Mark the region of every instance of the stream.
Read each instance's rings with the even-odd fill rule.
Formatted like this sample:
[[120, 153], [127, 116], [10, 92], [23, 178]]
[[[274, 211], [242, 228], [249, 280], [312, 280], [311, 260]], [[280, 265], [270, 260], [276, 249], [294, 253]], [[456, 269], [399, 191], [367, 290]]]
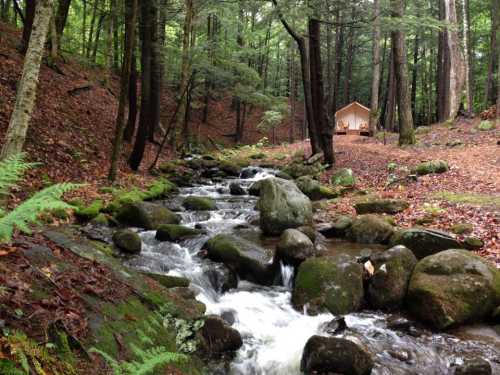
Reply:
[[[261, 240], [259, 227], [251, 224], [259, 215], [254, 209], [257, 198], [250, 196], [232, 196], [229, 192], [229, 183], [236, 182], [246, 189], [255, 181], [271, 176], [272, 171], [263, 170], [251, 179], [230, 179], [189, 188], [182, 188], [180, 194], [165, 203], [169, 208], [178, 210], [184, 197], [191, 195], [212, 197], [217, 201], [218, 210], [207, 212], [180, 211], [183, 225], [205, 229], [208, 234], [185, 240], [179, 244], [156, 241], [154, 231], [141, 232], [143, 247], [141, 254], [128, 261], [129, 265], [137, 269], [158, 273], [185, 277], [191, 280], [191, 287], [197, 294], [197, 299], [206, 305], [208, 314], [220, 315], [242, 334], [243, 344], [231, 365], [231, 375], [300, 375], [300, 361], [303, 348], [307, 340], [314, 334], [327, 335], [327, 323], [336, 317], [330, 314], [311, 316], [293, 309], [291, 302], [293, 268], [281, 266], [283, 285], [268, 287], [261, 286], [240, 280], [237, 288], [221, 294], [218, 290], [213, 262], [200, 258], [197, 254], [208, 239], [218, 233], [233, 233], [273, 250], [276, 240]], [[489, 326], [465, 327], [451, 333], [433, 333], [401, 316], [365, 310], [345, 316], [348, 329], [335, 335], [363, 343], [373, 355], [376, 363], [372, 374], [453, 374], [452, 365], [462, 363], [464, 358], [480, 356], [489, 360], [493, 368], [493, 374], [500, 374], [500, 333]], [[367, 247], [339, 241], [322, 243], [323, 250], [329, 253], [344, 252], [358, 254]]]

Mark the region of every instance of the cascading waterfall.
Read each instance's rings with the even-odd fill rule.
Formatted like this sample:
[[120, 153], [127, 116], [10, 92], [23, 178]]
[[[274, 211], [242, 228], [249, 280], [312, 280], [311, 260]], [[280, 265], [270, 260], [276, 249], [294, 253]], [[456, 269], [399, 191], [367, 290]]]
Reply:
[[[181, 212], [182, 224], [205, 229], [208, 234], [184, 241], [180, 244], [155, 241], [155, 231], [142, 232], [143, 248], [142, 254], [128, 262], [131, 266], [152, 272], [186, 277], [191, 280], [191, 288], [197, 292], [197, 299], [207, 305], [207, 314], [230, 315], [234, 321], [232, 326], [240, 332], [244, 343], [231, 366], [231, 374], [260, 375], [300, 375], [300, 359], [305, 342], [314, 334], [326, 335], [326, 324], [334, 318], [331, 314], [310, 316], [297, 311], [291, 306], [291, 294], [293, 279], [293, 267], [281, 265], [283, 286], [264, 287], [240, 280], [238, 288], [222, 294], [218, 292], [210, 277], [212, 263], [197, 256], [204, 243], [215, 234], [232, 232], [244, 237], [259, 238], [258, 229], [249, 225], [250, 221], [258, 215], [254, 208], [257, 198], [248, 196], [230, 196], [228, 188], [229, 183], [236, 181], [245, 187], [257, 180], [271, 176], [268, 171], [256, 174], [253, 179], [239, 180], [229, 180], [222, 183], [181, 189], [180, 195], [167, 204], [178, 207], [183, 198], [188, 195], [207, 196], [217, 199], [218, 211], [208, 212]], [[374, 374], [447, 374], [451, 363], [459, 362], [464, 354], [471, 352], [478, 353], [487, 358], [498, 358], [500, 351], [487, 344], [460, 340], [453, 336], [429, 333], [416, 337], [386, 328], [388, 316], [380, 313], [370, 312], [366, 313], [348, 314], [345, 319], [349, 329], [339, 335], [363, 343], [377, 356]]]

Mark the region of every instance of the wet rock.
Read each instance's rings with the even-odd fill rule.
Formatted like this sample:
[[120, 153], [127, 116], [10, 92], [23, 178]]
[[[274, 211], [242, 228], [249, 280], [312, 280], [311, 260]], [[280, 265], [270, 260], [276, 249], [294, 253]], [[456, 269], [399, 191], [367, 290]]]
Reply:
[[388, 317], [387, 322], [387, 329], [393, 330], [395, 331], [399, 331], [414, 337], [418, 337], [423, 335], [424, 331], [415, 326], [414, 323], [404, 317], [392, 315], [393, 316]]
[[407, 201], [395, 199], [374, 199], [356, 203], [354, 207], [357, 213], [361, 215], [366, 214], [372, 213], [381, 214], [395, 214], [401, 212], [405, 210], [409, 207], [409, 203]]
[[397, 246], [383, 252], [373, 255], [370, 259], [375, 269], [374, 275], [370, 278], [367, 293], [370, 302], [373, 308], [391, 310], [401, 306], [406, 296], [409, 281], [414, 268], [417, 263], [417, 260], [412, 251], [403, 246]]
[[209, 179], [213, 179], [219, 177], [224, 177], [226, 176], [224, 172], [222, 172], [219, 168], [215, 167], [207, 169], [206, 169], [201, 172], [201, 177]]
[[254, 182], [250, 187], [249, 186], [248, 193], [253, 196], [258, 196], [260, 195], [260, 191], [262, 184], [263, 180], [262, 180]]
[[310, 226], [302, 226], [297, 228], [297, 230], [298, 230], [304, 234], [310, 239], [313, 244], [315, 243], [317, 237], [317, 233], [314, 227]]
[[347, 168], [343, 168], [338, 170], [332, 175], [331, 179], [331, 183], [335, 186], [350, 187], [354, 187], [356, 182], [356, 180], [352, 170]]
[[163, 224], [158, 227], [155, 237], [158, 241], [167, 241], [176, 242], [192, 237], [200, 235], [205, 233], [203, 230], [195, 229], [175, 224]]
[[413, 315], [437, 328], [442, 329], [468, 322], [476, 322], [491, 316], [500, 299], [500, 271], [481, 257], [464, 250], [456, 250], [452, 249], [429, 256], [421, 260], [415, 268], [410, 280], [406, 302]]
[[398, 360], [403, 362], [410, 363], [412, 358], [411, 352], [404, 350], [389, 350], [388, 353], [390, 356]]
[[221, 161], [218, 167], [222, 171], [228, 176], [237, 177], [239, 177], [241, 173], [242, 169], [242, 167], [230, 161]]
[[349, 228], [350, 228], [353, 222], [353, 218], [349, 216], [344, 215], [340, 215], [335, 218], [333, 222], [328, 224], [322, 224], [317, 226], [317, 231], [327, 238], [338, 238], [345, 237]]
[[282, 171], [278, 171], [280, 172], [277, 172], [275, 176], [278, 178], [284, 179], [287, 180], [293, 180], [292, 176], [289, 175], [289, 174]]
[[205, 273], [207, 275], [211, 285], [218, 293], [223, 293], [231, 289], [237, 288], [238, 284], [238, 279], [236, 274], [223, 264], [213, 262], [210, 266]]
[[492, 368], [490, 363], [486, 360], [480, 357], [465, 360], [463, 364], [456, 367], [455, 370], [454, 375], [492, 375]]
[[312, 200], [332, 199], [338, 197], [339, 195], [336, 191], [329, 187], [321, 184], [317, 181], [308, 176], [302, 176], [295, 181], [299, 189], [308, 197]]
[[346, 233], [347, 237], [352, 241], [367, 244], [386, 244], [394, 233], [394, 229], [387, 221], [376, 215], [369, 214], [357, 217], [349, 228]]
[[296, 229], [287, 229], [282, 234], [278, 243], [276, 257], [285, 264], [292, 265], [296, 267], [306, 259], [314, 255], [314, 245], [308, 236]]
[[213, 199], [208, 197], [194, 196], [188, 196], [183, 200], [183, 205], [187, 210], [198, 211], [211, 211], [217, 209], [216, 203]]
[[201, 338], [201, 350], [211, 358], [217, 358], [225, 354], [233, 353], [239, 349], [243, 344], [240, 333], [226, 324], [222, 318], [214, 315], [210, 315], [205, 318], [204, 325], [200, 330]]
[[113, 235], [112, 239], [115, 245], [122, 251], [129, 254], [137, 254], [141, 252], [142, 246], [142, 242], [140, 236], [135, 232], [131, 230], [127, 229], [123, 229], [115, 232]]
[[139, 203], [132, 203], [122, 206], [117, 213], [116, 218], [120, 223], [125, 225], [143, 228], [149, 230], [156, 230], [160, 224], [176, 224], [180, 223], [180, 217], [165, 207], [157, 204], [146, 202], [141, 202]]
[[225, 322], [231, 326], [235, 323], [236, 319], [235, 314], [236, 316], [236, 312], [233, 310], [230, 310], [222, 312], [221, 317]]
[[330, 257], [324, 257], [310, 258], [301, 263], [298, 269], [292, 296], [292, 301], [295, 308], [301, 311], [305, 305], [308, 305], [308, 312], [315, 314], [327, 310], [335, 315], [340, 314], [346, 314], [358, 310], [361, 306], [363, 298], [363, 266], [356, 262], [355, 258], [345, 255], [338, 255]]
[[415, 168], [414, 171], [417, 175], [438, 174], [448, 171], [449, 167], [447, 162], [442, 160], [431, 160], [433, 161], [429, 161], [418, 164]]
[[365, 348], [349, 340], [341, 338], [316, 336], [312, 336], [306, 344], [302, 355], [301, 364], [301, 370], [307, 374], [338, 374], [361, 375], [369, 375], [374, 365], [372, 357]]
[[327, 323], [323, 329], [324, 329], [324, 331], [330, 335], [335, 335], [340, 333], [346, 330], [347, 329], [347, 325], [344, 317], [340, 317], [334, 319]]
[[418, 259], [421, 259], [425, 257], [439, 252], [444, 250], [453, 249], [459, 249], [463, 247], [461, 243], [451, 235], [442, 231], [420, 228], [415, 228], [411, 229], [401, 230], [395, 233], [390, 242], [392, 246], [399, 245], [405, 246], [411, 250]]
[[258, 173], [262, 171], [262, 169], [260, 168], [253, 167], [249, 167], [242, 170], [240, 176], [241, 179], [249, 179], [255, 177]]
[[175, 276], [146, 272], [140, 272], [157, 281], [158, 283], [167, 288], [173, 288], [182, 287], [187, 288], [190, 284], [190, 280], [184, 277]]
[[234, 182], [229, 185], [230, 190], [230, 194], [233, 195], [239, 196], [246, 195], [246, 192], [244, 188], [239, 185], [239, 184]]
[[274, 282], [277, 272], [276, 265], [270, 263], [272, 256], [268, 251], [251, 242], [234, 235], [223, 234], [219, 234], [208, 241], [203, 248], [207, 250], [207, 254], [208, 258], [216, 262], [224, 263], [229, 269], [233, 271], [242, 279], [265, 285], [270, 285]]
[[295, 228], [312, 223], [312, 204], [308, 197], [303, 194], [293, 182], [276, 178], [270, 178], [263, 181], [260, 190], [260, 198], [257, 205], [260, 212], [260, 226], [264, 233], [271, 235], [279, 235], [285, 230], [291, 228]]

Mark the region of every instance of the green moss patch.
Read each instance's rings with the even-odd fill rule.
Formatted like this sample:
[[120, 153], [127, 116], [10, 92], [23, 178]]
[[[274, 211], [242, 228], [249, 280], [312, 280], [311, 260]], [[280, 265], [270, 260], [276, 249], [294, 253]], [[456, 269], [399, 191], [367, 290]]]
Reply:
[[500, 207], [500, 196], [482, 194], [468, 193], [457, 193], [444, 191], [433, 194], [433, 198], [444, 200], [453, 203], [460, 203], [481, 206], [489, 206]]

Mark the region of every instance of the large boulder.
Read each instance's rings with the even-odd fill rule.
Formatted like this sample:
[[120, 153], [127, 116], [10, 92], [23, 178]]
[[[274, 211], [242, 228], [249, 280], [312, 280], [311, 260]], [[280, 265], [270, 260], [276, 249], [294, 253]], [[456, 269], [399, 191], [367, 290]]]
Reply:
[[339, 194], [336, 191], [329, 187], [321, 184], [319, 181], [315, 180], [308, 176], [304, 176], [297, 179], [296, 183], [299, 189], [307, 196], [312, 200], [331, 199], [338, 197]]
[[480, 357], [473, 357], [475, 358], [466, 359], [463, 364], [459, 365], [455, 369], [454, 375], [489, 375], [493, 374], [491, 365], [488, 361]]
[[373, 275], [370, 279], [367, 291], [369, 301], [374, 308], [391, 310], [400, 307], [405, 299], [408, 288], [408, 284], [413, 270], [418, 261], [411, 251], [403, 246], [396, 246], [386, 251], [374, 255], [370, 258], [375, 270]]
[[146, 202], [140, 202], [138, 203], [131, 203], [123, 205], [118, 211], [116, 215], [116, 218], [120, 223], [125, 225], [143, 228], [149, 230], [156, 230], [160, 224], [176, 224], [180, 223], [180, 217], [163, 206], [157, 204]]
[[465, 323], [479, 321], [490, 316], [500, 301], [500, 271], [481, 257], [464, 250], [451, 249], [424, 258], [417, 264], [410, 280], [406, 302], [414, 316], [440, 329]]
[[351, 216], [343, 215], [337, 215], [331, 223], [327, 223], [318, 225], [317, 228], [318, 232], [327, 238], [333, 238], [346, 237], [347, 233], [353, 222], [353, 218]]
[[409, 207], [409, 203], [407, 201], [396, 199], [370, 199], [354, 204], [354, 208], [359, 215], [374, 213], [375, 214], [395, 214], [401, 212], [405, 210]]
[[260, 191], [262, 184], [263, 180], [261, 180], [254, 182], [248, 189], [248, 194], [252, 195], [253, 196], [258, 196], [260, 195]]
[[449, 167], [447, 162], [442, 160], [432, 160], [430, 161], [424, 162], [419, 164], [415, 167], [414, 172], [419, 175], [436, 174], [444, 173], [444, 172], [448, 171]]
[[316, 336], [312, 336], [306, 344], [302, 355], [301, 364], [301, 370], [306, 374], [337, 374], [360, 375], [369, 375], [374, 367], [374, 362], [371, 355], [366, 349], [351, 341], [343, 338]]
[[276, 257], [285, 264], [289, 264], [295, 266], [297, 266], [305, 260], [314, 254], [314, 245], [310, 238], [307, 235], [296, 229], [287, 229], [282, 234], [278, 243]]
[[208, 197], [194, 196], [188, 196], [183, 200], [183, 205], [187, 210], [198, 211], [211, 211], [217, 209], [216, 203], [213, 199]]
[[345, 255], [337, 255], [330, 257], [324, 257], [310, 258], [304, 261], [299, 267], [296, 278], [292, 298], [293, 306], [301, 311], [305, 305], [308, 305], [309, 312], [315, 314], [327, 310], [335, 315], [340, 314], [346, 314], [358, 310], [361, 306], [363, 298], [363, 267], [352, 257]]
[[191, 228], [180, 225], [174, 224], [163, 224], [158, 227], [155, 237], [158, 241], [165, 241], [176, 242], [192, 237], [200, 235], [205, 233], [205, 231]]
[[199, 340], [201, 345], [201, 351], [210, 358], [218, 358], [221, 356], [234, 353], [243, 345], [243, 342], [240, 333], [236, 330], [228, 325], [221, 317], [214, 315], [205, 316], [204, 324], [200, 331], [201, 340]]
[[419, 260], [425, 257], [439, 252], [445, 250], [462, 248], [463, 246], [460, 242], [451, 235], [445, 232], [436, 230], [419, 228], [400, 230], [393, 235], [390, 242], [392, 246], [401, 245], [405, 246], [411, 250]]
[[246, 191], [245, 190], [239, 183], [234, 182], [230, 184], [229, 188], [230, 190], [230, 194], [233, 195], [239, 196], [246, 195]]
[[140, 236], [135, 232], [131, 230], [127, 229], [122, 229], [117, 231], [113, 234], [112, 239], [115, 245], [122, 251], [129, 254], [137, 254], [141, 252], [142, 242]]
[[242, 170], [242, 167], [233, 162], [229, 161], [221, 161], [218, 167], [223, 172], [228, 176], [237, 177], [239, 177]]
[[285, 230], [291, 228], [295, 228], [312, 223], [312, 204], [308, 197], [304, 195], [292, 181], [285, 180], [277, 178], [270, 178], [263, 181], [260, 187], [260, 198], [257, 204], [260, 214], [260, 226], [264, 233], [272, 235], [279, 235]]
[[352, 241], [367, 244], [387, 244], [394, 233], [394, 228], [384, 219], [376, 215], [370, 214], [357, 217], [347, 231], [347, 237]]
[[220, 234], [210, 239], [204, 246], [208, 258], [216, 262], [224, 263], [227, 267], [238, 275], [242, 279], [265, 285], [272, 285], [277, 275], [277, 269], [275, 264], [270, 263], [273, 258], [273, 254], [251, 242], [234, 235]]
[[331, 183], [335, 186], [350, 187], [354, 187], [356, 182], [356, 180], [352, 170], [347, 168], [343, 168], [338, 170], [332, 175], [331, 179]]
[[305, 164], [301, 161], [295, 161], [286, 166], [282, 171], [283, 172], [293, 178], [296, 179], [300, 177], [305, 176], [317, 177], [322, 173], [324, 169], [321, 163]]

